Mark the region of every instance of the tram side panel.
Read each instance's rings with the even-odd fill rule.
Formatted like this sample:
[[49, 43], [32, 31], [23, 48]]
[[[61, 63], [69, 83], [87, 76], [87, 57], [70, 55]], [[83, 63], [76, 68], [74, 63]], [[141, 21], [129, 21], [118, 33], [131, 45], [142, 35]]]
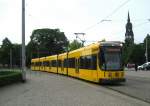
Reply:
[[45, 71], [45, 67], [44, 60], [45, 62], [45, 57], [41, 57], [40, 60], [40, 71]]
[[35, 70], [35, 62], [32, 58], [31, 63], [31, 70]]
[[92, 46], [88, 47], [82, 50], [80, 54], [79, 63], [79, 78], [94, 82], [98, 82], [98, 75], [97, 70], [98, 72], [97, 67], [97, 60], [98, 46]]
[[79, 52], [70, 52], [68, 55], [67, 64], [68, 62], [67, 66], [68, 64], [68, 76], [70, 76], [78, 78], [79, 77], [79, 73], [77, 69], [77, 65], [76, 60], [77, 60], [79, 56]]
[[66, 75], [67, 73], [67, 66], [66, 68], [64, 62], [66, 61], [67, 57], [67, 53], [65, 53], [63, 54], [58, 55], [58, 61], [57, 59], [58, 65], [58, 73], [61, 74]]
[[47, 56], [45, 59], [45, 65], [46, 63], [45, 70], [46, 72], [50, 72], [51, 70], [51, 60], [52, 56]]

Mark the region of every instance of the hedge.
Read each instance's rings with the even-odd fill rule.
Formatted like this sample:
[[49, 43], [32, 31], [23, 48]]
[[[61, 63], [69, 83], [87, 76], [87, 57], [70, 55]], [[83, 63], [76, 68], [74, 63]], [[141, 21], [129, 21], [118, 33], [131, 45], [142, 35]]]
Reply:
[[7, 71], [0, 71], [0, 86], [6, 85], [16, 82], [22, 81], [22, 73], [21, 72]]

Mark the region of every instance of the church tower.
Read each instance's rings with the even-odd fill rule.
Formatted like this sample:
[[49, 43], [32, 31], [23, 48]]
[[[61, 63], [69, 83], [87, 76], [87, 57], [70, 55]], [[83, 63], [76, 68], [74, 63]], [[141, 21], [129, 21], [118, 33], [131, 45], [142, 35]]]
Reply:
[[129, 11], [128, 13], [128, 17], [126, 27], [125, 39], [125, 43], [129, 46], [133, 44], [134, 44], [134, 35], [132, 29], [132, 23], [130, 21]]

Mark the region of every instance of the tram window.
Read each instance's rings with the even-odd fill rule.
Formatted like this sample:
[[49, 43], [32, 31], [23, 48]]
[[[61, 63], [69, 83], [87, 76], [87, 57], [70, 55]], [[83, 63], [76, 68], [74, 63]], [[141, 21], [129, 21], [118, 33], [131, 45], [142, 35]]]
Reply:
[[90, 68], [91, 64], [91, 59], [92, 61], [91, 56], [85, 56], [84, 60], [85, 59], [84, 65], [85, 63], [85, 69], [90, 69], [91, 67]]
[[33, 62], [32, 61], [31, 66], [35, 66], [35, 63]]
[[39, 66], [38, 62], [39, 63], [38, 61], [36, 64], [36, 66]]
[[46, 62], [42, 62], [44, 63], [41, 65], [46, 66]]
[[45, 66], [49, 66], [49, 62], [47, 61], [45, 62], [43, 62], [44, 67]]
[[49, 65], [48, 65], [51, 69], [51, 61], [49, 61]]
[[84, 57], [80, 57], [80, 69], [84, 69], [84, 65], [85, 65], [84, 61]]
[[41, 66], [44, 66], [44, 64], [45, 63], [41, 62]]
[[37, 62], [35, 62], [35, 66], [37, 66]]
[[41, 62], [37, 62], [37, 66], [41, 66], [43, 64]]
[[75, 68], [75, 58], [69, 58], [68, 61], [68, 67], [71, 68]]
[[57, 61], [56, 60], [52, 60], [51, 63], [52, 67], [57, 67]]
[[97, 68], [97, 56], [96, 55], [92, 55], [91, 65], [91, 69], [96, 70]]
[[48, 60], [46, 63], [46, 66], [49, 66], [50, 62]]
[[42, 62], [42, 66], [45, 66], [45, 64], [46, 63]]
[[96, 68], [97, 64], [96, 55], [90, 55], [86, 56], [80, 57], [80, 68], [83, 69], [88, 69], [95, 70], [97, 67]]
[[35, 62], [37, 63], [34, 65], [39, 66], [39, 62]]
[[56, 61], [58, 62], [58, 67], [61, 67], [61, 60]]
[[63, 65], [65, 69], [66, 67], [67, 69], [67, 59], [64, 59]]

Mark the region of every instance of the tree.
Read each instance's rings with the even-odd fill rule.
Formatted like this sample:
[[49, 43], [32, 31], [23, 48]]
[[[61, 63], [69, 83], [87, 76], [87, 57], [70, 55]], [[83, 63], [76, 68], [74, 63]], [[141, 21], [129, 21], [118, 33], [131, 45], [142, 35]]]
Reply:
[[144, 57], [145, 50], [144, 52], [143, 44], [136, 44], [138, 45], [134, 45], [131, 55], [129, 56], [131, 63], [135, 63], [139, 65], [144, 63], [145, 61], [145, 55]]
[[26, 47], [26, 62], [27, 66], [30, 66], [30, 63], [32, 58], [36, 58], [40, 56], [38, 54], [39, 52], [37, 46], [34, 42], [30, 41]]
[[21, 44], [13, 44], [12, 51], [12, 57], [13, 55], [12, 60], [13, 66], [17, 67], [21, 67]]
[[68, 41], [64, 33], [65, 32], [60, 32], [60, 30], [58, 29], [50, 29], [46, 28], [44, 29], [37, 29], [33, 31], [31, 36], [31, 40], [28, 44], [26, 50], [27, 48], [27, 56], [28, 62], [32, 59], [30, 58], [35, 58], [45, 56], [57, 54], [62, 53], [64, 52], [66, 47], [67, 47], [68, 43]]
[[12, 44], [10, 40], [6, 37], [2, 42], [1, 49], [1, 54], [0, 58], [1, 62], [3, 65], [6, 64], [8, 64], [6, 65], [10, 64], [10, 51], [12, 48]]
[[133, 49], [134, 45], [127, 46], [129, 45], [126, 43], [124, 43], [123, 46], [123, 62], [125, 66], [127, 63], [131, 63], [132, 61], [132, 59], [130, 58], [133, 51]]
[[[144, 42], [144, 46], [143, 46], [145, 53], [146, 51], [146, 38], [147, 40], [147, 45], [148, 57], [148, 61], [150, 61], [150, 35], [148, 33], [147, 35], [143, 42]], [[145, 56], [145, 58], [146, 58], [146, 57]]]
[[4, 38], [3, 42], [2, 40], [2, 44], [1, 48], [4, 49], [8, 49], [12, 48], [12, 44], [10, 40], [6, 37], [7, 38]]
[[[10, 40], [7, 38], [6, 38], [2, 41], [2, 45], [0, 49], [0, 64], [5, 65], [10, 65], [10, 55], [12, 59], [12, 66], [17, 66], [18, 68], [21, 64], [20, 65], [21, 61], [21, 45], [19, 44], [12, 44]], [[10, 54], [11, 52], [11, 56]]]
[[3, 54], [2, 50], [1, 45], [0, 48], [0, 65], [2, 65], [2, 52]]
[[82, 44], [76, 40], [72, 41], [69, 45], [69, 51], [71, 51], [79, 48], [82, 47]]

